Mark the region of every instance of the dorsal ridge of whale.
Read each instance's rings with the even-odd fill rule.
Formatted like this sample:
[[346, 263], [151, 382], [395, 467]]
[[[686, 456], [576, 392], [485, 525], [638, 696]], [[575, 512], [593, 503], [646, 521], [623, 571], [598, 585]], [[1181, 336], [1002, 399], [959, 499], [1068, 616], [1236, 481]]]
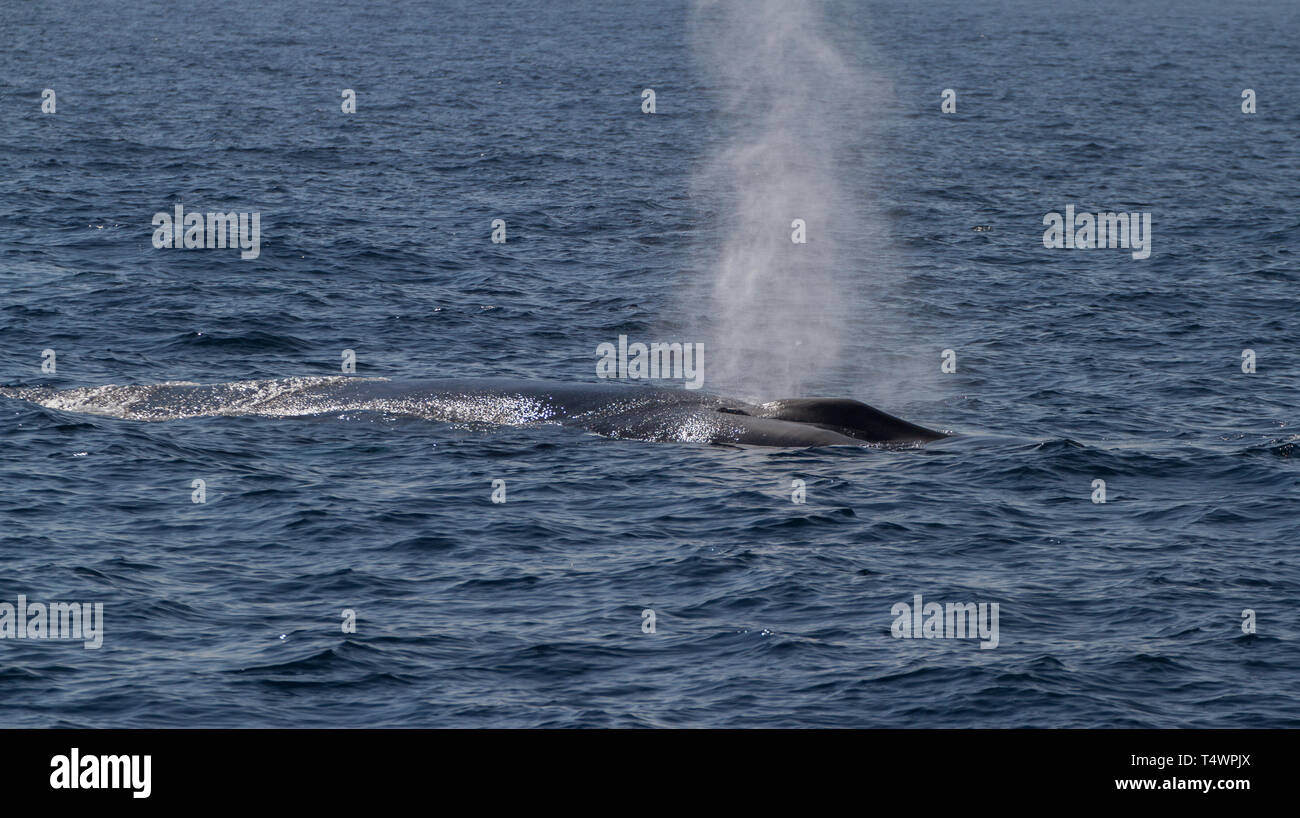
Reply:
[[916, 425], [853, 399], [835, 398], [795, 398], [762, 403], [753, 414], [759, 417], [809, 424], [861, 440], [876, 442], [925, 442], [946, 438], [948, 434]]

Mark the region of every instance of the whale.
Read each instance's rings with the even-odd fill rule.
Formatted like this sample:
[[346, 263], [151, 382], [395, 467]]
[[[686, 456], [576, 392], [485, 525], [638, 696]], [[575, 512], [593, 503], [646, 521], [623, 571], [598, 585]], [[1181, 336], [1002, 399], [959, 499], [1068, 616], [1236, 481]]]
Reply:
[[59, 390], [49, 387], [0, 387], [0, 396], [31, 402], [55, 410], [150, 422], [221, 416], [302, 417], [364, 412], [414, 417], [471, 428], [557, 424], [617, 439], [778, 447], [860, 446], [915, 447], [950, 435], [914, 424], [856, 400], [843, 398], [791, 398], [756, 404], [689, 389], [622, 383], [573, 383], [503, 378], [466, 378], [405, 381], [354, 376], [316, 376], [205, 384], [183, 381], [138, 385], [102, 385]]

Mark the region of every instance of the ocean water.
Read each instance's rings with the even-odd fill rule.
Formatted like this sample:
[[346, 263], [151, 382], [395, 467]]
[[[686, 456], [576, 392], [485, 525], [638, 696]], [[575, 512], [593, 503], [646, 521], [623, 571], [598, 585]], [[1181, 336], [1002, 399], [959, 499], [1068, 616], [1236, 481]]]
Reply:
[[[806, 12], [861, 84], [826, 89], [793, 55], [786, 93], [826, 94], [807, 154], [834, 169], [836, 195], [862, 216], [838, 222], [832, 276], [815, 284], [837, 311], [834, 355], [801, 350], [801, 394], [855, 398], [956, 436], [918, 449], [775, 449], [615, 440], [552, 424], [472, 428], [383, 412], [340, 412], [308, 418], [209, 417], [145, 423], [0, 400], [0, 599], [103, 603], [103, 643], [0, 638], [0, 726], [253, 727], [1259, 727], [1300, 726], [1297, 374], [1300, 5], [1102, 1], [1070, 15], [1051, 3], [831, 3]], [[0, 384], [60, 388], [340, 375], [341, 350], [356, 350], [356, 376], [400, 380], [492, 376], [592, 382], [600, 342], [703, 339], [720, 360], [732, 352], [708, 318], [729, 295], [711, 288], [748, 183], [716, 171], [761, 115], [727, 100], [726, 71], [701, 54], [700, 36], [720, 10], [677, 2], [294, 3], [0, 3]], [[1151, 254], [1044, 248], [1043, 215], [1070, 207], [1151, 213]], [[261, 214], [261, 251], [155, 249], [150, 218], [176, 206]], [[997, 647], [971, 639], [895, 638], [895, 604], [998, 603]], [[774, 382], [760, 367], [730, 389], [758, 393]], [[942, 89], [957, 91], [956, 113], [940, 112]], [[356, 113], [341, 112], [341, 89], [357, 91]], [[656, 113], [641, 113], [644, 88], [656, 90]], [[56, 91], [56, 112], [41, 113], [43, 89]], [[1245, 88], [1256, 92], [1257, 113], [1241, 112]], [[747, 338], [778, 355], [783, 338]]]

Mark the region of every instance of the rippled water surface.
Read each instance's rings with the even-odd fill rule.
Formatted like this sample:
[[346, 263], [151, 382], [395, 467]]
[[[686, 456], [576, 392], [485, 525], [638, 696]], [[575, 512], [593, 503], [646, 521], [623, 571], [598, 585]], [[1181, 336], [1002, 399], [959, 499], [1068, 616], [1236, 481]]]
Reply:
[[[0, 639], [0, 724], [7, 726], [1300, 726], [1297, 412], [1300, 8], [1292, 3], [1093, 3], [1079, 22], [1051, 3], [832, 3], [827, 38], [871, 84], [836, 107], [838, 183], [871, 217], [840, 243], [854, 333], [832, 361], [808, 359], [809, 394], [851, 397], [957, 436], [917, 449], [768, 449], [614, 440], [553, 424], [470, 428], [381, 412], [330, 413], [311, 418], [201, 417], [146, 423], [0, 399], [0, 600], [102, 602], [104, 644]], [[711, 275], [729, 212], [700, 170], [746, 125], [692, 54], [692, 12], [681, 3], [203, 4], [24, 4], [4, 2], [0, 62], [0, 383], [15, 388], [338, 376], [341, 349], [357, 350], [357, 376], [401, 380], [493, 376], [593, 382], [596, 345], [619, 337], [691, 341], [710, 332], [688, 294]], [[262, 213], [262, 254], [154, 249], [150, 218], [175, 206]], [[1044, 249], [1042, 216], [1066, 208], [1151, 212], [1152, 255]], [[894, 639], [892, 607], [918, 594], [931, 601], [999, 603], [999, 646], [983, 651], [974, 639]], [[941, 89], [958, 90], [957, 114], [939, 113]], [[340, 112], [341, 88], [358, 90], [357, 113]], [[640, 113], [642, 89], [657, 89], [657, 113]], [[508, 242], [490, 243], [492, 219], [507, 220]], [[1241, 89], [1257, 92], [1258, 114], [1241, 113]], [[41, 114], [42, 89], [57, 91], [57, 113]], [[957, 372], [939, 372], [941, 350], [956, 351]], [[45, 348], [57, 352], [57, 373], [40, 371]], [[1258, 371], [1242, 373], [1242, 350], [1255, 350]], [[493, 480], [505, 480], [507, 503], [492, 503]], [[1255, 611], [1257, 633], [1242, 633], [1243, 610]], [[193, 480], [205, 480], [206, 503], [192, 503]], [[806, 503], [792, 503], [793, 480], [806, 482]]]

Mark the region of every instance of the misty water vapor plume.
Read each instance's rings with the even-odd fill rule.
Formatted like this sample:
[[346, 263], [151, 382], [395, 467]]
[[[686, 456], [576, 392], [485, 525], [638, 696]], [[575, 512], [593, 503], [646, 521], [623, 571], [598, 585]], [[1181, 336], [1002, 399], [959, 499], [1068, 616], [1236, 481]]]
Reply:
[[[716, 124], [726, 134], [695, 177], [696, 201], [716, 202], [717, 211], [703, 213], [717, 242], [706, 246], [699, 282], [691, 292], [696, 310], [707, 309], [700, 326], [711, 342], [706, 373], [708, 387], [749, 396], [802, 395], [825, 386], [833, 370], [842, 368], [847, 339], [860, 318], [862, 282], [861, 259], [865, 220], [855, 202], [862, 192], [844, 190], [841, 181], [854, 148], [862, 139], [860, 120], [869, 115], [868, 84], [830, 40], [822, 3], [785, 0], [706, 0], [698, 4], [692, 18], [693, 52], [718, 105]], [[806, 244], [794, 243], [795, 219], [806, 224]]]

